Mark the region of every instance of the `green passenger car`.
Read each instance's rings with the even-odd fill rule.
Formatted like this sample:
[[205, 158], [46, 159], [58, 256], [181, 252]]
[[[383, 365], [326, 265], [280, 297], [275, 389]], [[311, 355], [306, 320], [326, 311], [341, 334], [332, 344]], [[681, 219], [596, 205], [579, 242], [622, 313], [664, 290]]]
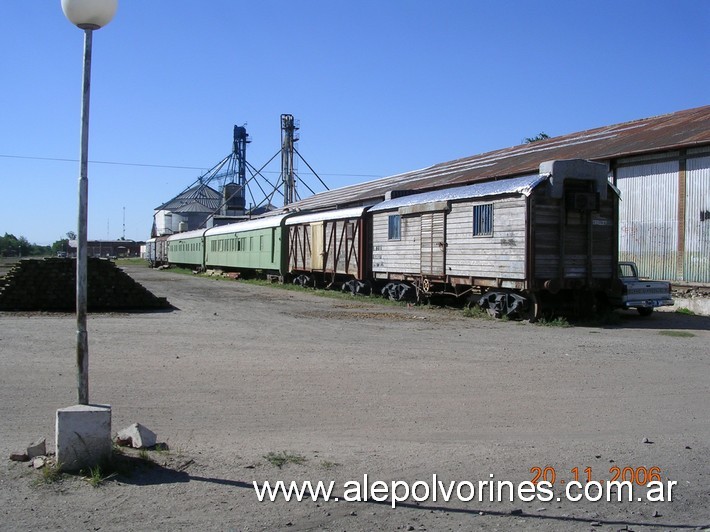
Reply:
[[204, 267], [204, 240], [205, 228], [197, 230], [174, 234], [168, 238], [168, 260], [171, 264], [194, 267]]
[[205, 232], [205, 266], [210, 267], [219, 267], [237, 269], [261, 270], [275, 272], [282, 274], [286, 273], [286, 240], [284, 236], [284, 219], [289, 215], [279, 215], [211, 228]]

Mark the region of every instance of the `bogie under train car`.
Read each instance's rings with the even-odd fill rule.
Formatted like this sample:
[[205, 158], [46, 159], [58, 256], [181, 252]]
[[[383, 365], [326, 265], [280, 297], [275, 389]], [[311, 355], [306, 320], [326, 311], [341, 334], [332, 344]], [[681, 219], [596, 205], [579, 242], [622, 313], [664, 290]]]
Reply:
[[414, 286], [419, 296], [447, 293], [458, 295], [482, 293], [477, 302], [495, 316], [538, 317], [544, 307], [574, 306], [578, 311], [602, 301], [615, 286], [617, 261], [618, 193], [608, 182], [606, 166], [578, 159], [542, 163], [538, 174], [398, 197], [372, 206], [372, 275], [376, 281], [406, 281]]

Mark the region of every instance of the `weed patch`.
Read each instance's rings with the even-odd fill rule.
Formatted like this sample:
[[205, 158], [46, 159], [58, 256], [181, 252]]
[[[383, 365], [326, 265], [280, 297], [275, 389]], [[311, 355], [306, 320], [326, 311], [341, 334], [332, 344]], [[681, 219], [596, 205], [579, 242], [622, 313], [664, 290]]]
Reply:
[[697, 315], [696, 314], [695, 312], [685, 307], [681, 307], [674, 311], [678, 314], [693, 316]]
[[661, 331], [659, 331], [659, 334], [664, 336], [677, 337], [689, 338], [690, 337], [695, 337], [695, 334], [687, 331], [665, 330]]
[[56, 483], [60, 481], [64, 478], [64, 474], [61, 470], [60, 464], [51, 463], [47, 463], [41, 470], [40, 476], [35, 480], [35, 484], [39, 485], [42, 484], [52, 484]]
[[493, 319], [486, 310], [475, 304], [471, 305], [465, 307], [463, 311], [464, 318], [465, 317], [477, 319]]
[[281, 469], [284, 465], [291, 464], [304, 464], [307, 460], [304, 456], [296, 454], [289, 453], [285, 451], [276, 453], [274, 452], [270, 452], [266, 455], [264, 455], [264, 459], [271, 464]]
[[537, 321], [536, 324], [541, 326], [552, 327], [560, 327], [565, 328], [572, 327], [568, 320], [564, 317], [556, 317], [554, 318], [543, 318]]

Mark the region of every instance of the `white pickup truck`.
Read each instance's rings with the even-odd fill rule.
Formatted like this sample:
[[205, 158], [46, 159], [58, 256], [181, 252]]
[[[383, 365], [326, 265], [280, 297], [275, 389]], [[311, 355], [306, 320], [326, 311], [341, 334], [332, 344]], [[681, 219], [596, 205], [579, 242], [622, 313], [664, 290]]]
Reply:
[[651, 314], [656, 307], [665, 306], [672, 306], [674, 302], [671, 296], [671, 288], [669, 282], [648, 280], [639, 278], [637, 265], [633, 262], [619, 262], [619, 280], [622, 286], [620, 291], [610, 295], [609, 302], [613, 307], [625, 309], [636, 308], [640, 315], [647, 316]]

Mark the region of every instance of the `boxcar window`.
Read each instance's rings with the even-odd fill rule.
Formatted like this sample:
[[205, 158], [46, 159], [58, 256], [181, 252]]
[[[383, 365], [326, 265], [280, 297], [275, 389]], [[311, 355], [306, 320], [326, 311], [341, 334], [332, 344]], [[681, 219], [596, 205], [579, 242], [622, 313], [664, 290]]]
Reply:
[[259, 237], [259, 251], [263, 251], [264, 249], [264, 237], [265, 236], [261, 235]]
[[483, 205], [475, 205], [473, 208], [473, 236], [491, 236], [493, 233], [493, 204], [485, 204]]
[[401, 218], [399, 214], [395, 215], [390, 215], [388, 218], [388, 240], [399, 240], [401, 233]]

